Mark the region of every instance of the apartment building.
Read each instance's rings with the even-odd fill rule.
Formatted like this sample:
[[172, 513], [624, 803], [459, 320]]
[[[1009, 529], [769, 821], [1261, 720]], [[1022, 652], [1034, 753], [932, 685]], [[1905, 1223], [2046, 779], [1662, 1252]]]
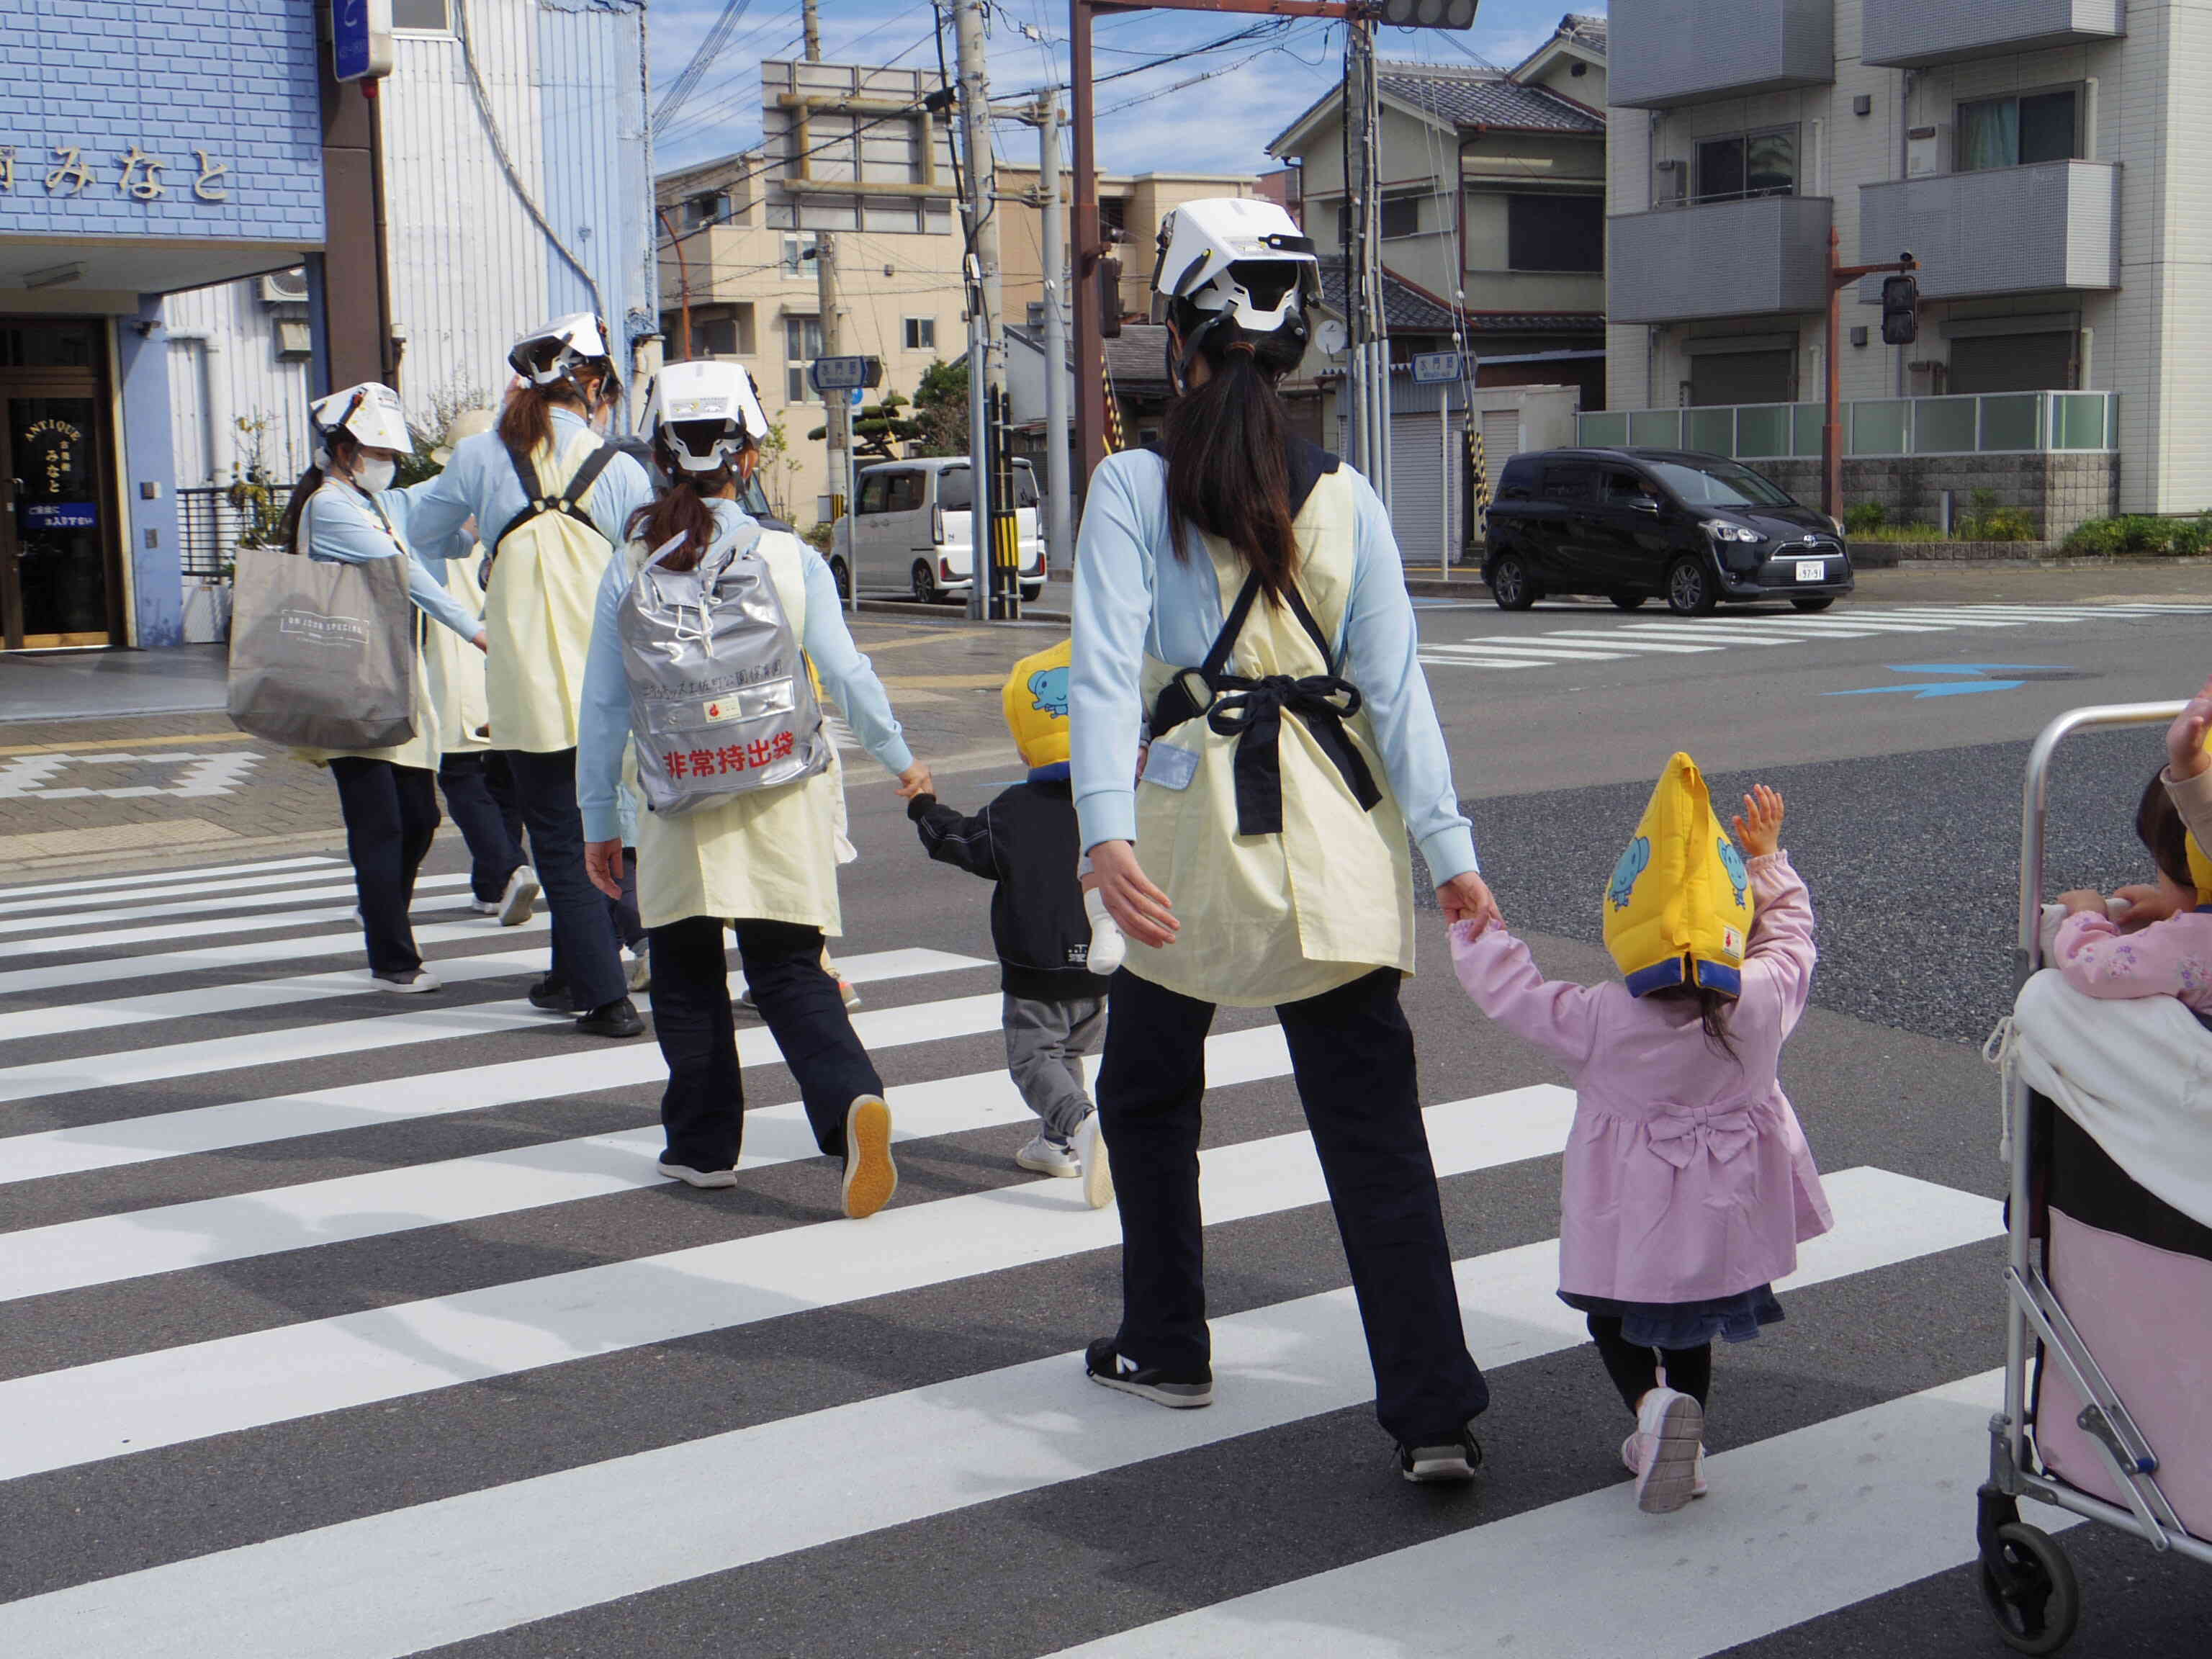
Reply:
[[2187, 161], [2212, 134], [2200, 73], [2212, 64], [2212, 9], [2173, 0], [1615, 0], [1609, 234], [1609, 415], [1583, 419], [1589, 441], [1680, 443], [1752, 459], [1795, 489], [1817, 489], [1829, 232], [1849, 264], [1917, 256], [1922, 303], [1917, 342], [1884, 345], [1874, 282], [1845, 295], [1840, 374], [1847, 409], [1845, 501], [1880, 500], [1901, 517], [1930, 519], [1982, 488], [2036, 514], [2049, 536], [2110, 510], [2191, 513], [2212, 504], [2212, 392], [2176, 373], [2192, 323], [2212, 309], [2212, 268], [2204, 259], [2212, 188]]
[[[1099, 173], [1096, 182], [1101, 222], [1110, 232], [1122, 232], [1119, 313], [1126, 320], [1146, 321], [1151, 319], [1152, 274], [1158, 226], [1166, 215], [1184, 202], [1224, 197], [1256, 197], [1261, 193], [1258, 179], [1249, 175], [1150, 172], [1134, 175]], [[1011, 164], [1002, 158], [997, 168], [1000, 203], [1002, 286], [1006, 321], [1024, 325], [1033, 306], [1042, 302], [1042, 274], [1046, 261], [1041, 209], [1036, 204], [1040, 177], [1036, 167]], [[1063, 240], [1056, 262], [1064, 274], [1068, 257], [1066, 226], [1072, 222], [1072, 171], [1064, 171], [1061, 179]]]
[[807, 378], [823, 341], [815, 247], [819, 232], [836, 234], [844, 352], [882, 358], [885, 386], [909, 398], [928, 366], [966, 349], [955, 167], [948, 122], [919, 106], [938, 82], [933, 71], [769, 60], [763, 64], [764, 141], [758, 148], [665, 173], [658, 179], [659, 300], [668, 356], [682, 356], [687, 314], [690, 356], [735, 358], [754, 375], [769, 418], [782, 427], [784, 447], [762, 474], [770, 501], [802, 529], [814, 522], [828, 472], [821, 398]]

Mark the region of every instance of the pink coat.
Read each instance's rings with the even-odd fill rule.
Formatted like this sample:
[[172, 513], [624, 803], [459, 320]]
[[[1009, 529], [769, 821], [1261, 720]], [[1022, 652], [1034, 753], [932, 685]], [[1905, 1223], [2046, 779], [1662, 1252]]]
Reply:
[[2047, 940], [2046, 960], [2059, 968], [2068, 985], [2092, 997], [2123, 999], [2172, 994], [2198, 1013], [2212, 1013], [2212, 908], [2183, 913], [2125, 934], [2105, 915], [2083, 912], [2067, 916], [2057, 929], [2055, 940]]
[[1816, 952], [1809, 896], [1784, 853], [1748, 861], [1758, 905], [1729, 1032], [1739, 1056], [1734, 1060], [1708, 1045], [1693, 1003], [1634, 998], [1617, 981], [1590, 988], [1542, 979], [1524, 943], [1498, 926], [1474, 936], [1471, 923], [1451, 929], [1456, 972], [1471, 997], [1491, 1018], [1558, 1056], [1570, 1068], [1578, 1102], [1563, 1168], [1560, 1289], [1628, 1303], [1675, 1304], [1729, 1297], [1784, 1278], [1796, 1269], [1797, 1243], [1828, 1231], [1833, 1222], [1808, 1146], [1776, 1074], [1781, 1045], [1806, 1008]]

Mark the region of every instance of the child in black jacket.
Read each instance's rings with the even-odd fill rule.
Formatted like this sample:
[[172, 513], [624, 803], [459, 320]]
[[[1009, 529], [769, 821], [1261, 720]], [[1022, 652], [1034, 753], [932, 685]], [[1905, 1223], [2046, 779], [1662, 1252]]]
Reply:
[[1094, 1108], [1085, 1085], [1081, 1057], [1097, 1052], [1103, 1035], [1107, 980], [1088, 971], [1091, 927], [1077, 878], [1079, 835], [1068, 774], [1068, 644], [1017, 663], [1004, 695], [1007, 720], [1030, 770], [1027, 780], [1006, 790], [971, 818], [925, 793], [909, 802], [908, 811], [931, 857], [997, 883], [992, 908], [994, 942], [1001, 962], [1005, 1030], [1010, 1073], [1042, 1129], [1016, 1157], [1019, 1166], [1045, 1175], [1083, 1178], [1085, 1200], [1095, 1209], [1112, 1201], [1112, 1183]]

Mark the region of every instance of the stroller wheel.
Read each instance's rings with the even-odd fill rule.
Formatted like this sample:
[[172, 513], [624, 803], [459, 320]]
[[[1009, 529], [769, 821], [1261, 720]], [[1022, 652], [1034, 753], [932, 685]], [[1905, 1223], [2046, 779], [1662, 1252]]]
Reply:
[[1996, 1555], [1983, 1555], [1979, 1579], [1983, 1598], [2008, 1646], [2031, 1656], [2055, 1654], [2072, 1638], [2081, 1609], [2078, 1584], [2066, 1555], [2049, 1535], [2035, 1527], [2014, 1521], [1996, 1529]]

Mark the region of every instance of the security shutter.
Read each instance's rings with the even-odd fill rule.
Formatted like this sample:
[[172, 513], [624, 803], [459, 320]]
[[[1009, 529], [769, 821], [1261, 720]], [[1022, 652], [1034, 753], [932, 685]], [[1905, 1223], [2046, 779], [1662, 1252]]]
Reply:
[[1690, 357], [1692, 404], [1701, 406], [1793, 402], [1796, 396], [1794, 354], [1789, 350], [1705, 353]]
[[[1439, 416], [1435, 411], [1393, 415], [1391, 518], [1402, 562], [1409, 565], [1436, 566], [1443, 554], [1443, 533], [1447, 524], [1457, 526], [1457, 466], [1445, 468]], [[1455, 415], [1450, 420], [1450, 441], [1460, 442], [1461, 418]]]
[[1956, 338], [1951, 342], [1947, 392], [1957, 395], [2070, 389], [2072, 385], [2074, 336], [2067, 331]]

